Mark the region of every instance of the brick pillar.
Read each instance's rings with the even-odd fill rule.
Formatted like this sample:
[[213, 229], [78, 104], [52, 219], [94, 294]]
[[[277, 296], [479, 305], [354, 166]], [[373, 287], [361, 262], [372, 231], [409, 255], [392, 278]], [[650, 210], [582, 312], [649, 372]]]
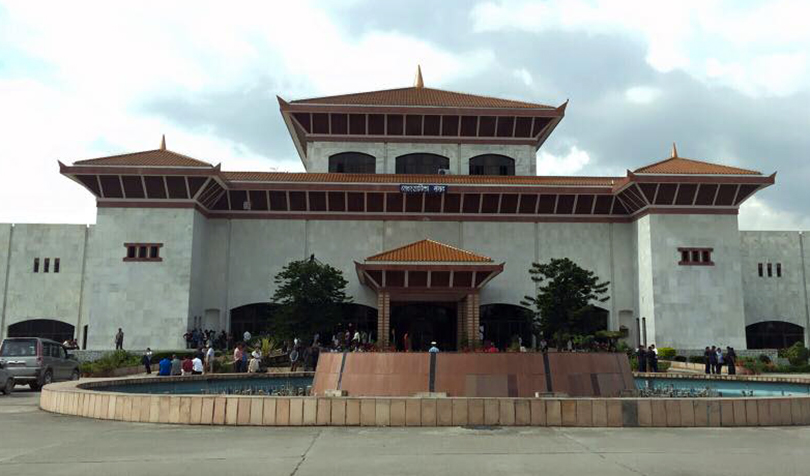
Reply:
[[472, 305], [472, 314], [470, 319], [472, 322], [473, 331], [474, 331], [471, 341], [475, 347], [480, 347], [481, 343], [479, 338], [480, 316], [480, 296], [478, 292], [471, 295], [473, 304]]
[[474, 307], [474, 299], [473, 294], [468, 294], [464, 301], [465, 326], [467, 339], [471, 347], [473, 347], [477, 341], [477, 329], [474, 325], [475, 318]]
[[465, 330], [464, 315], [464, 299], [458, 303], [456, 308], [457, 314], [457, 333], [456, 337], [457, 341], [457, 350], [460, 350], [466, 334]]
[[390, 293], [381, 290], [378, 294], [378, 310], [377, 341], [380, 348], [385, 348], [389, 345], [390, 321]]

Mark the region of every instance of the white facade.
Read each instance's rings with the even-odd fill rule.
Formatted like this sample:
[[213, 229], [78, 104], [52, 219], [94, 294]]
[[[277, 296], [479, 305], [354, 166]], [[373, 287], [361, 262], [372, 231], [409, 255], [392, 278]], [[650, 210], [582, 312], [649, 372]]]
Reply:
[[[425, 238], [468, 249], [505, 263], [505, 270], [482, 290], [481, 304], [503, 303], [519, 305], [521, 300], [535, 291], [527, 271], [532, 263], [566, 256], [610, 282], [609, 301], [601, 305], [610, 312], [609, 328], [628, 327], [631, 336], [651, 344], [691, 349], [713, 344], [745, 349], [745, 326], [762, 321], [787, 321], [807, 329], [808, 315], [807, 286], [808, 258], [801, 232], [738, 232], [736, 215], [647, 215], [632, 223], [538, 223], [394, 221], [210, 219], [191, 209], [99, 208], [97, 226], [55, 225], [3, 225], [0, 229], [0, 285], [4, 336], [9, 326], [29, 319], [53, 319], [73, 325], [81, 342], [84, 324], [88, 326], [87, 346], [91, 349], [111, 349], [117, 328], [125, 329], [125, 348], [175, 348], [183, 346], [182, 335], [192, 325], [227, 329], [229, 310], [243, 305], [268, 301], [274, 290], [273, 278], [288, 261], [314, 256], [342, 270], [349, 283], [347, 291], [357, 303], [377, 308], [375, 293], [358, 282], [353, 265], [371, 255]], [[126, 242], [162, 242], [161, 262], [124, 262]], [[677, 247], [713, 247], [713, 266], [681, 266]], [[60, 258], [60, 273], [33, 273], [33, 258]], [[782, 277], [758, 277], [757, 264], [780, 263]]]

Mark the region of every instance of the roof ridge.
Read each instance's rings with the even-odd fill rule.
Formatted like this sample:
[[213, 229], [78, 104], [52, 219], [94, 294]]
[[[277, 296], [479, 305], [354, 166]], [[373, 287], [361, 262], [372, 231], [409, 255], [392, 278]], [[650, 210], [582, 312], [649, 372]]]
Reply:
[[384, 255], [390, 255], [406, 249], [415, 247], [425, 243], [437, 245], [441, 247], [448, 248], [454, 251], [473, 257], [493, 262], [491, 257], [480, 254], [451, 245], [440, 242], [429, 238], [426, 238], [388, 250], [386, 250], [366, 258], [367, 261], [372, 261]]
[[741, 167], [733, 166], [689, 158], [677, 156], [675, 156], [647, 165], [640, 167], [633, 172], [636, 173], [646, 173], [638, 171], [651, 168], [670, 162], [679, 161], [683, 161], [727, 169], [730, 170], [737, 170], [745, 172], [749, 174], [763, 175], [761, 172]]
[[87, 159], [85, 159], [73, 162], [74, 165], [84, 164], [88, 164], [103, 160], [112, 159], [116, 159], [152, 153], [167, 153], [197, 162], [206, 166], [213, 167], [211, 163], [174, 151], [167, 149], [162, 149], [153, 149], [141, 151], [98, 157]]
[[401, 91], [432, 91], [451, 94], [461, 96], [500, 101], [538, 108], [556, 109], [555, 106], [533, 102], [492, 96], [490, 95], [476, 94], [452, 90], [427, 87], [422, 87], [410, 86], [406, 87], [383, 89], [351, 93], [346, 93], [308, 98], [297, 99], [289, 101], [292, 104], [297, 104], [306, 103], [317, 104], [316, 100], [334, 100], [340, 98], [347, 97], [368, 95]]
[[492, 261], [492, 258], [488, 256], [473, 252], [472, 251], [457, 247], [453, 245], [446, 244], [438, 241], [428, 238], [422, 241], [427, 241], [442, 246], [464, 253], [479, 257], [485, 258]]

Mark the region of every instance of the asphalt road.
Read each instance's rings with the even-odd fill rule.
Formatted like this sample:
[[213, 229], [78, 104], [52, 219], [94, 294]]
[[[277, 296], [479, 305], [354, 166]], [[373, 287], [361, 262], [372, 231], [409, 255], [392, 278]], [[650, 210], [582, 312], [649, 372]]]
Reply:
[[271, 428], [182, 426], [101, 421], [46, 413], [37, 408], [39, 395], [22, 386], [12, 396], [0, 396], [0, 475], [117, 475], [194, 475], [318, 475], [502, 475], [704, 475], [810, 475], [810, 427], [715, 429], [441, 428]]

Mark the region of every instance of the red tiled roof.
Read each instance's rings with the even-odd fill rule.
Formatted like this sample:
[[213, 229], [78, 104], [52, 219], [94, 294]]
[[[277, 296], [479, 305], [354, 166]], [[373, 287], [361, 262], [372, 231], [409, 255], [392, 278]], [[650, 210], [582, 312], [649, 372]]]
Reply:
[[428, 239], [426, 239], [391, 250], [367, 258], [366, 261], [383, 262], [461, 262], [490, 263], [494, 261], [491, 258], [458, 248]]
[[76, 161], [73, 165], [119, 166], [159, 166], [182, 167], [212, 167], [211, 164], [171, 151], [163, 149], [154, 150], [131, 153], [98, 158]]
[[556, 109], [554, 106], [468, 94], [423, 87], [408, 87], [403, 88], [339, 95], [291, 101], [291, 104], [357, 105], [374, 106], [423, 106], [446, 107], [475, 108], [510, 108], [533, 109]]
[[687, 175], [762, 175], [760, 172], [739, 168], [721, 165], [700, 161], [678, 157], [673, 157], [635, 170], [637, 174], [664, 174]]
[[297, 173], [275, 172], [229, 172], [225, 171], [221, 173], [227, 180], [247, 182], [307, 182], [350, 183], [391, 183], [395, 184], [406, 183], [456, 184], [477, 185], [550, 185], [585, 186], [612, 186], [614, 181], [623, 180], [619, 177], [596, 177], [530, 176], [496, 176], [474, 175], [415, 175], [393, 174], [355, 174], [333, 173]]

